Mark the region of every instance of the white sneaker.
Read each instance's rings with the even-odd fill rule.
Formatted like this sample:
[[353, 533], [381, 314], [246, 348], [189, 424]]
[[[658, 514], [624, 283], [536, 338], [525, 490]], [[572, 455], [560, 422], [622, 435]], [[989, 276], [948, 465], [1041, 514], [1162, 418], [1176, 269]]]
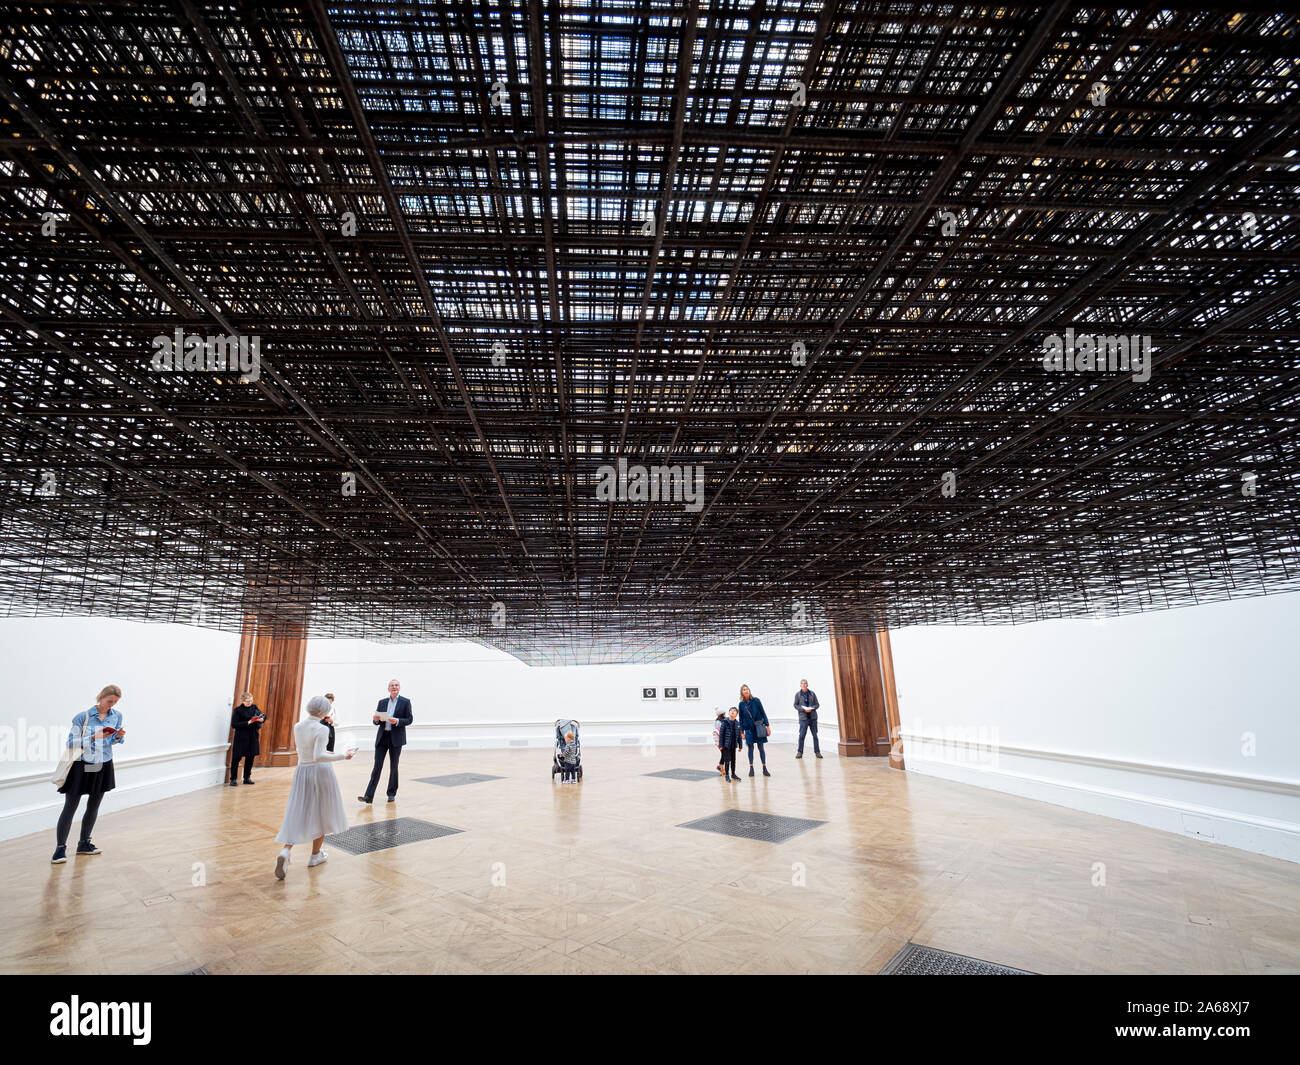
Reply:
[[309, 868], [314, 867], [327, 861], [328, 857], [327, 853], [323, 850], [315, 854], [313, 854], [309, 860], [308, 865]]
[[291, 852], [286, 848], [279, 853], [276, 861], [275, 874], [277, 878], [283, 880], [291, 857]]

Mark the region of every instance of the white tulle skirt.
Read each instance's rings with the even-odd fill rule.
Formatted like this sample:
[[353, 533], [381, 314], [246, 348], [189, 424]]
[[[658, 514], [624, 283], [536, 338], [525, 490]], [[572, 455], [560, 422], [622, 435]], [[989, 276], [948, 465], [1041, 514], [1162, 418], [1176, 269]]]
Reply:
[[349, 828], [339, 786], [332, 767], [328, 762], [296, 766], [282, 826], [274, 841], [283, 844], [298, 844], [310, 842], [323, 835], [341, 832]]

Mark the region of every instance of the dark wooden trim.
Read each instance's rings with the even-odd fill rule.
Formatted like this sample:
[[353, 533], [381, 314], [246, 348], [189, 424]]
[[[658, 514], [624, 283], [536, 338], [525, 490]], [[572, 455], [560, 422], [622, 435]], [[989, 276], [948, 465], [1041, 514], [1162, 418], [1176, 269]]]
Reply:
[[838, 634], [831, 626], [831, 654], [839, 723], [839, 754], [847, 756], [891, 756], [891, 735], [897, 738], [897, 699], [894, 683], [891, 651], [887, 634]]
[[300, 717], [307, 637], [304, 629], [288, 627], [282, 621], [273, 629], [264, 629], [256, 617], [248, 616], [242, 628], [232, 707], [245, 690], [252, 692], [256, 704], [266, 714], [267, 720], [261, 731], [261, 753], [255, 761], [261, 766], [294, 766], [297, 758], [293, 729]]

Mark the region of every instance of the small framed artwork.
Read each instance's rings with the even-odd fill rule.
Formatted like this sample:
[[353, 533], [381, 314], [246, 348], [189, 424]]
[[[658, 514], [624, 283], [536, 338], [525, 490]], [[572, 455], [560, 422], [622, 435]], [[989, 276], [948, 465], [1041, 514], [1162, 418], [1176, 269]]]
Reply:
[[646, 687], [642, 689], [643, 700], [655, 700], [657, 697], [657, 689], [653, 687]]
[[676, 700], [678, 697], [678, 688], [674, 687], [664, 687], [664, 698]]
[[685, 690], [685, 698], [688, 700], [698, 700], [700, 697], [698, 687], [687, 687]]

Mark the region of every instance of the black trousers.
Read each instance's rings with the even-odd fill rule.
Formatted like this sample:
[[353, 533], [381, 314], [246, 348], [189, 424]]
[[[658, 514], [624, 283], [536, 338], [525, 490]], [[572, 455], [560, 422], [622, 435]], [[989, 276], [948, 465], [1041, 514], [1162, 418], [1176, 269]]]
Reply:
[[815, 753], [820, 753], [816, 715], [800, 714], [798, 748], [798, 753], [803, 754], [806, 734], [810, 729], [812, 734]]
[[232, 758], [230, 766], [230, 780], [236, 780], [238, 767], [241, 759], [244, 765], [243, 780], [250, 780], [254, 762], [255, 755], [246, 755], [242, 759]]
[[721, 759], [724, 771], [724, 774], [736, 775], [736, 748], [732, 747], [721, 750]]
[[396, 795], [399, 783], [399, 773], [398, 768], [402, 748], [385, 745], [376, 747], [374, 764], [368, 785], [365, 794], [367, 799], [373, 799], [386, 756], [389, 762], [389, 769], [387, 787], [387, 797], [392, 799]]
[[[57, 846], [61, 848], [65, 847], [72, 822], [81, 798], [81, 794], [69, 792], [65, 796], [65, 804], [57, 822], [56, 835]], [[97, 817], [99, 807], [104, 793], [87, 794], [87, 806], [81, 822], [80, 842], [89, 842]]]

